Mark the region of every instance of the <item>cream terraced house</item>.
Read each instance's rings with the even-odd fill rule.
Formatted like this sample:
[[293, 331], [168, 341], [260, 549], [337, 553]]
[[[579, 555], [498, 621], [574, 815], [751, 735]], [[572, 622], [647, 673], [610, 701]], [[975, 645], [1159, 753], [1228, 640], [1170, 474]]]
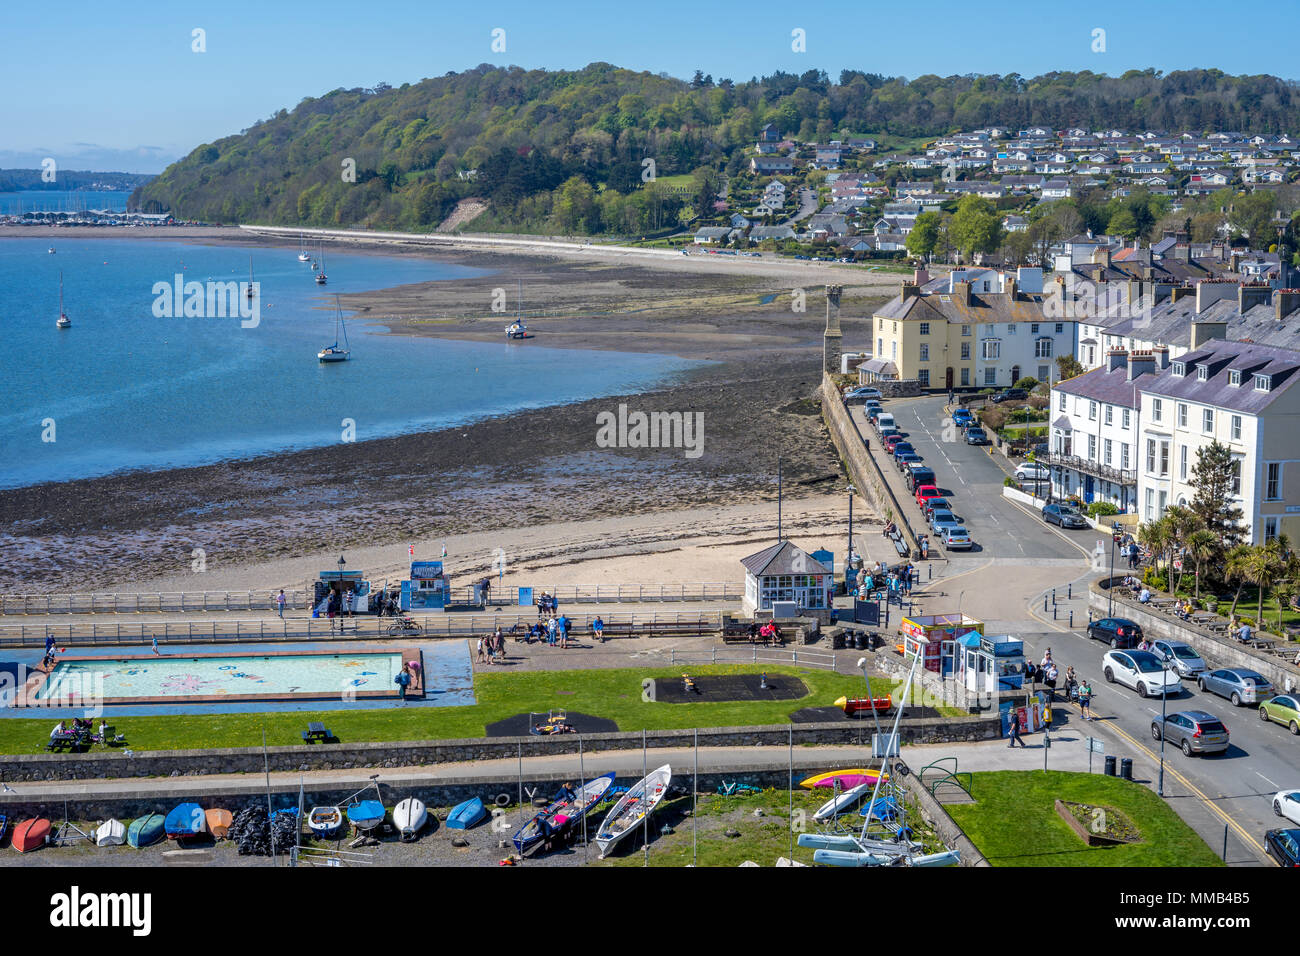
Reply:
[[1242, 509], [1247, 542], [1258, 545], [1283, 532], [1300, 541], [1300, 387], [1300, 351], [1217, 338], [1199, 342], [1198, 330], [1193, 328], [1193, 349], [1173, 357], [1168, 370], [1141, 384], [1138, 468], [1139, 513], [1143, 522], [1158, 519], [1170, 504], [1189, 504], [1196, 493], [1190, 484], [1198, 450], [1216, 440], [1230, 449], [1237, 469], [1232, 500]]
[[1035, 268], [1020, 268], [1014, 276], [988, 269], [955, 269], [948, 277], [931, 281], [921, 269], [911, 282], [903, 282], [900, 294], [874, 314], [872, 326], [873, 365], [881, 376], [915, 381], [926, 389], [973, 389], [1010, 386], [1025, 376], [1049, 383], [1059, 378], [1056, 357], [1074, 353], [1075, 323], [1044, 318], [1042, 270]]

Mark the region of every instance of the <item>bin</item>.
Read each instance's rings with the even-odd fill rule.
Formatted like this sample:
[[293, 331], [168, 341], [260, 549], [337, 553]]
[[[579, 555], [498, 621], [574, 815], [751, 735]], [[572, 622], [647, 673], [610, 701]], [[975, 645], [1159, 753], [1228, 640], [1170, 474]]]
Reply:
[[1108, 755], [1105, 757], [1104, 768], [1105, 775], [1112, 776], [1116, 776], [1116, 757], [1113, 755]]
[[1121, 759], [1120, 766], [1120, 777], [1126, 780], [1132, 781], [1133, 762], [1131, 758], [1126, 758]]

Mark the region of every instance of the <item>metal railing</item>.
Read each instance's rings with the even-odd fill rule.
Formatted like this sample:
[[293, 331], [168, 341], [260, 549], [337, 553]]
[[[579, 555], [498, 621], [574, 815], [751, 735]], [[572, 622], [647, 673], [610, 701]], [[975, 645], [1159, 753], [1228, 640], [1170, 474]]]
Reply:
[[[104, 592], [0, 595], [0, 616], [58, 614], [243, 611], [275, 611], [278, 589], [254, 590], [236, 590], [153, 592]], [[737, 601], [744, 599], [743, 584], [706, 583], [687, 585], [625, 585], [621, 584], [532, 587], [534, 598], [545, 591], [563, 604]], [[493, 605], [519, 605], [519, 587], [489, 590], [488, 598]], [[303, 610], [310, 606], [307, 588], [285, 589], [286, 609]], [[452, 589], [451, 604], [473, 604], [473, 587], [463, 586]]]
[[[390, 631], [397, 619], [366, 616], [333, 620], [309, 618], [245, 621], [215, 620], [206, 621], [45, 624], [0, 625], [0, 647], [43, 647], [47, 638], [52, 636], [58, 645], [86, 646], [147, 643], [156, 638], [159, 644], [197, 644], [378, 639], [416, 639], [470, 637], [493, 632], [498, 625], [508, 631], [517, 624], [525, 628], [539, 619], [533, 614], [431, 614], [414, 617], [421, 628], [417, 631]], [[722, 631], [725, 613], [721, 611], [700, 613], [613, 614], [601, 617], [607, 626], [607, 637], [617, 637], [629, 625], [633, 628], [646, 628], [647, 632], [682, 631], [705, 634]], [[595, 615], [569, 615], [577, 632], [588, 632]]]
[[710, 654], [679, 653], [675, 648], [670, 649], [670, 664], [691, 663], [697, 664], [738, 663], [762, 663], [809, 666], [826, 668], [833, 671], [836, 667], [836, 654], [832, 652], [813, 651], [798, 649], [793, 649], [786, 651], [759, 648], [755, 646], [749, 655], [725, 649], [720, 653], [717, 647], [712, 648]]
[[1122, 484], [1136, 484], [1137, 479], [1136, 470], [1129, 470], [1117, 469], [1082, 457], [1051, 452], [1048, 457], [1050, 465], [1065, 467], [1106, 480]]

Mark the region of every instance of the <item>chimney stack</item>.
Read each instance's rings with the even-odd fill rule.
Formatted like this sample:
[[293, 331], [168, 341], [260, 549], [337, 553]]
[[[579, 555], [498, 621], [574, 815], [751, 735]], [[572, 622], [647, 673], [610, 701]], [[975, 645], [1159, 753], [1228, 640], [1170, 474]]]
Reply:
[[1157, 368], [1157, 360], [1151, 351], [1139, 351], [1135, 350], [1128, 355], [1128, 363], [1127, 381], [1131, 382], [1139, 376], [1146, 373], [1154, 373]]
[[1271, 297], [1272, 289], [1265, 283], [1244, 283], [1238, 287], [1238, 311], [1243, 314], [1250, 309], [1258, 305], [1268, 303]]
[[900, 294], [903, 301], [919, 295], [919, 286], [914, 282], [903, 281], [901, 284], [901, 290]]
[[1112, 348], [1108, 353], [1108, 371], [1113, 371], [1124, 368], [1128, 360], [1129, 352], [1122, 348]]
[[1184, 285], [1171, 287], [1170, 294], [1171, 304], [1175, 304], [1184, 298], [1192, 295], [1195, 291], [1190, 286]]
[[1210, 340], [1227, 338], [1227, 321], [1206, 321], [1196, 320], [1191, 323], [1190, 332], [1191, 337], [1190, 346], [1192, 350], [1197, 349]]
[[1230, 297], [1236, 291], [1236, 283], [1232, 280], [1203, 279], [1196, 283], [1196, 314], [1201, 314], [1216, 302]]
[[1167, 346], [1161, 345], [1155, 347], [1151, 350], [1155, 363], [1156, 371], [1162, 371], [1168, 368], [1170, 364], [1170, 351]]
[[1274, 297], [1275, 314], [1277, 321], [1282, 322], [1293, 312], [1300, 307], [1300, 289], [1288, 288], [1275, 290]]
[[914, 270], [913, 283], [918, 286], [922, 286], [930, 281], [930, 277], [927, 270], [923, 264]]
[[971, 283], [968, 281], [953, 282], [953, 294], [957, 301], [961, 304], [969, 306], [972, 300]]

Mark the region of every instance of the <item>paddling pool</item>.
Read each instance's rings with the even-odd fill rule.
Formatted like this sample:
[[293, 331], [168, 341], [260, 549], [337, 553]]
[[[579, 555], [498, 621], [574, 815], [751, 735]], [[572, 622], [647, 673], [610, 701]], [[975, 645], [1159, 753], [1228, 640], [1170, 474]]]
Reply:
[[423, 659], [418, 648], [384, 652], [342, 651], [331, 653], [269, 652], [257, 655], [209, 655], [64, 658], [46, 678], [25, 688], [28, 706], [70, 705], [92, 700], [108, 704], [135, 703], [197, 703], [262, 700], [396, 698], [399, 690], [394, 681], [404, 661]]

